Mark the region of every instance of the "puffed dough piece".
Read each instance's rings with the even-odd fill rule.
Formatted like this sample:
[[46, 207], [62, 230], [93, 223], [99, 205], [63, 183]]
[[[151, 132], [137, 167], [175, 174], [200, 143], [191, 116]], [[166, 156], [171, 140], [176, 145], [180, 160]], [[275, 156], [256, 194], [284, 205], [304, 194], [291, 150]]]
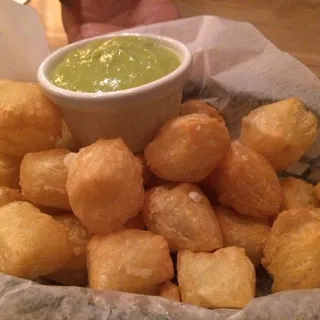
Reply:
[[166, 123], [152, 142], [145, 148], [145, 158], [152, 172], [161, 179], [178, 182], [199, 182], [208, 176], [229, 149], [230, 143], [230, 136], [228, 131], [224, 124], [204, 114], [192, 114], [179, 117]]
[[63, 266], [63, 269], [82, 269], [86, 268], [86, 254], [87, 246], [92, 235], [87, 229], [74, 214], [70, 213], [64, 213], [53, 216], [53, 219], [65, 227], [68, 232], [70, 242], [72, 246], [73, 251], [73, 255], [71, 259]]
[[199, 113], [208, 115], [208, 116], [217, 120], [222, 123], [224, 123], [224, 119], [222, 117], [219, 113], [217, 109], [200, 100], [188, 100], [181, 105], [181, 109], [180, 114], [182, 115], [195, 114]]
[[62, 125], [62, 118], [58, 109], [50, 100], [46, 98], [37, 84], [31, 83], [18, 82], [7, 80], [0, 80], [0, 152], [21, 157], [30, 152], [35, 152], [53, 148], [61, 135]]
[[192, 251], [205, 251], [209, 252], [222, 247], [223, 243], [219, 224], [214, 211], [206, 197], [198, 187], [194, 184], [184, 183], [172, 188], [166, 186], [156, 187], [152, 189], [147, 193], [143, 210], [143, 217], [148, 230], [156, 234], [162, 235], [168, 243], [170, 250], [175, 252], [181, 249], [188, 249]]
[[174, 284], [170, 281], [167, 281], [161, 285], [160, 288], [160, 296], [169, 300], [171, 300], [179, 302], [181, 301], [180, 296], [180, 290], [178, 286]]
[[242, 308], [250, 302], [255, 296], [255, 269], [249, 258], [248, 259], [243, 248], [231, 247], [219, 249], [213, 253], [196, 253], [186, 250], [182, 250], [178, 252], [178, 260], [177, 264], [179, 288], [180, 288], [182, 302], [208, 308]]
[[0, 185], [15, 189], [19, 188], [19, 177], [21, 158], [0, 153]]
[[299, 160], [315, 141], [317, 136], [317, 130], [318, 122], [316, 117], [311, 111], [307, 111], [303, 102], [296, 98], [292, 98], [260, 107], [250, 112], [247, 116], [242, 119], [240, 138], [241, 142], [249, 145], [257, 152], [264, 156], [275, 169], [276, 171], [280, 171], [288, 167]]
[[156, 285], [152, 285], [145, 288], [141, 289], [141, 291], [139, 291], [139, 295], [140, 294], [151, 296], [159, 296], [160, 290], [160, 288], [161, 284], [154, 284]]
[[297, 209], [291, 209], [280, 213], [273, 225], [265, 246], [262, 264], [268, 272], [273, 278], [272, 292], [276, 292], [297, 289], [308, 289], [320, 287], [320, 226], [320, 209], [310, 208], [301, 208]]
[[68, 233], [65, 227], [56, 222], [50, 216], [40, 212], [36, 207], [26, 202], [13, 202], [0, 208], [0, 272], [15, 276], [29, 279], [33, 279], [50, 274], [59, 270], [72, 256], [72, 247], [68, 237]]
[[122, 139], [112, 139], [110, 140], [100, 140], [91, 145], [80, 150], [68, 164], [68, 170], [67, 189], [70, 203], [74, 213], [89, 230], [93, 233], [98, 233], [107, 234], [122, 227], [130, 218], [138, 214], [142, 209], [144, 198], [144, 194], [142, 172], [142, 166], [140, 160], [134, 156], [125, 144]]
[[62, 213], [53, 216], [52, 215], [53, 219], [65, 227], [68, 232], [69, 238], [73, 251], [73, 255], [63, 267], [56, 272], [47, 276], [47, 278], [61, 284], [72, 286], [84, 286], [88, 283], [88, 278], [86, 264], [86, 254], [87, 246], [92, 235], [82, 224], [78, 218], [74, 214], [70, 213]]
[[268, 219], [256, 218], [242, 215], [237, 213], [230, 208], [218, 206], [214, 208], [220, 225], [223, 238], [224, 247], [233, 246], [245, 248], [246, 254], [250, 259], [255, 267], [261, 263], [261, 258], [263, 254], [263, 250], [269, 233], [271, 228], [268, 224]]
[[19, 201], [23, 201], [25, 200], [23, 196], [21, 195], [21, 191], [18, 189], [11, 189], [4, 186], [0, 186], [0, 207], [1, 207], [12, 202]]
[[169, 280], [174, 276], [174, 271], [167, 243], [162, 236], [155, 235], [148, 231], [137, 230], [133, 229], [124, 229], [124, 230], [106, 235], [94, 235], [90, 241], [88, 248], [88, 260], [89, 282], [90, 287], [96, 289], [111, 290], [136, 293], [145, 293], [150, 294], [149, 288]]
[[241, 144], [237, 141], [233, 141], [230, 150], [220, 163], [214, 172], [209, 176], [209, 181], [216, 193], [219, 201], [223, 205], [229, 206], [239, 213], [250, 216], [263, 217], [275, 215], [280, 212], [280, 206], [282, 199], [282, 194], [281, 187], [275, 172], [263, 157], [248, 147]]
[[300, 179], [292, 177], [288, 177], [280, 180], [282, 188], [283, 194], [283, 199], [281, 207], [282, 211], [290, 209], [297, 208], [319, 207], [319, 204], [314, 187], [314, 186]]
[[53, 149], [35, 153], [30, 153], [24, 156], [21, 164], [20, 175], [20, 183], [23, 196], [29, 201], [35, 204], [68, 210], [72, 210], [71, 209], [66, 188], [67, 172], [67, 168], [64, 162], [65, 157], [71, 153], [65, 149]]

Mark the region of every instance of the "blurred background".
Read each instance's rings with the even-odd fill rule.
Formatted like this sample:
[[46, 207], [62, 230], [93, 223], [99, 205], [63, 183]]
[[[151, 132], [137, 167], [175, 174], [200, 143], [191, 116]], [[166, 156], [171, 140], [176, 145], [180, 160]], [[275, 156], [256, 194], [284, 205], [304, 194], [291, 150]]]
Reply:
[[[320, 0], [175, 0], [176, 3], [183, 17], [187, 17], [199, 15], [215, 15], [230, 19], [249, 22], [256, 26], [261, 32], [279, 48], [292, 54], [305, 64], [320, 78]], [[58, 0], [31, 0], [28, 5], [37, 9], [44, 25], [50, 46], [53, 49], [66, 45], [67, 41], [62, 25], [60, 13], [60, 4]]]

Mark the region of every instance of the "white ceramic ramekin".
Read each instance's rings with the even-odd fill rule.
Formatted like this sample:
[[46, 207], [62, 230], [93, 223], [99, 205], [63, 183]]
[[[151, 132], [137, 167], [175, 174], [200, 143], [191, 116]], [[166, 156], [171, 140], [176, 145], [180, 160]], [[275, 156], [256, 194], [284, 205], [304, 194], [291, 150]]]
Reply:
[[126, 33], [118, 36], [132, 35], [150, 38], [176, 53], [181, 62], [180, 66], [170, 74], [156, 81], [134, 88], [112, 92], [98, 93], [86, 93], [69, 91], [58, 87], [51, 83], [49, 79], [49, 72], [71, 51], [97, 39], [107, 39], [115, 36], [110, 34], [81, 41], [62, 48], [50, 55], [40, 66], [38, 72], [38, 80], [47, 97], [60, 107], [66, 122], [74, 136], [78, 139], [82, 146], [86, 146], [101, 138], [111, 138], [122, 137], [126, 143], [133, 152], [142, 152], [147, 144], [152, 140], [157, 130], [167, 121], [179, 115], [183, 84], [188, 80], [192, 57], [187, 47], [179, 41], [165, 37], [147, 34]]

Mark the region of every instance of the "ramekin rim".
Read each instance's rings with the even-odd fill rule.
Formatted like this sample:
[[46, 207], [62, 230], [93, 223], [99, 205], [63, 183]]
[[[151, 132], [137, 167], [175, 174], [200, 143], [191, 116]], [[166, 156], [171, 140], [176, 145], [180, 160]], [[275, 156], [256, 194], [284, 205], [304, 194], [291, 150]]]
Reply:
[[[63, 98], [69, 99], [100, 100], [113, 100], [119, 98], [124, 98], [124, 96], [139, 95], [146, 91], [148, 91], [160, 87], [170, 81], [184, 74], [190, 66], [192, 59], [192, 54], [185, 44], [175, 39], [169, 37], [157, 35], [149, 33], [123, 32], [125, 33], [107, 34], [82, 40], [68, 45], [59, 49], [48, 56], [41, 64], [38, 69], [38, 73], [37, 74], [40, 85], [47, 91], [51, 94], [57, 95]], [[170, 44], [180, 53], [182, 58], [179, 67], [167, 75], [159, 79], [140, 86], [122, 90], [107, 92], [97, 92], [93, 93], [83, 92], [77, 92], [64, 89], [52, 84], [48, 77], [48, 72], [46, 69], [50, 63], [58, 57], [66, 54], [72, 50], [90, 42], [95, 40], [112, 38], [116, 36], [137, 36], [151, 38], [164, 43]], [[169, 46], [168, 49], [172, 49]]]

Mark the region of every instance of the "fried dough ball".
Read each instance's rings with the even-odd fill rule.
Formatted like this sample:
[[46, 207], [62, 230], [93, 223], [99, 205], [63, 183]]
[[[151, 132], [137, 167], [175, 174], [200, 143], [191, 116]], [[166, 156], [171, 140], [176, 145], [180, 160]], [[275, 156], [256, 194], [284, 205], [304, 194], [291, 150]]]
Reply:
[[206, 197], [198, 187], [194, 184], [184, 183], [177, 186], [172, 189], [166, 186], [156, 187], [150, 190], [146, 195], [144, 207], [142, 212], [145, 224], [149, 231], [163, 236], [168, 243], [170, 250], [174, 252], [183, 249], [188, 249], [194, 251], [210, 251], [223, 247], [222, 236], [217, 218], [214, 211]]
[[255, 267], [260, 264], [266, 240], [271, 228], [268, 224], [268, 219], [263, 219], [241, 215], [229, 208], [220, 206], [214, 208], [220, 225], [223, 238], [224, 247], [232, 246], [241, 247], [245, 249], [247, 255], [250, 259]]
[[125, 228], [134, 229], [144, 230], [145, 228], [145, 226], [143, 218], [141, 213], [139, 213], [139, 214], [129, 219], [125, 224]]
[[4, 186], [0, 186], [0, 207], [1, 207], [12, 202], [19, 201], [23, 201], [25, 200], [23, 196], [21, 195], [21, 191], [18, 189], [11, 189]]
[[46, 278], [54, 281], [61, 284], [71, 286], [85, 286], [88, 282], [88, 277], [86, 265], [86, 254], [87, 246], [91, 237], [91, 233], [84, 227], [78, 218], [71, 213], [63, 213], [56, 215], [52, 216], [54, 220], [64, 226], [68, 232], [69, 238], [73, 251], [73, 255], [63, 267], [56, 272], [47, 276]]
[[178, 269], [178, 280], [182, 302], [196, 305], [201, 307], [214, 308], [242, 308], [252, 300], [255, 296], [255, 269], [251, 262], [247, 257], [243, 248], [231, 247], [219, 249], [213, 253], [195, 253], [188, 250], [182, 250], [178, 252], [177, 271]]
[[34, 206], [26, 202], [13, 202], [0, 208], [0, 272], [15, 276], [29, 279], [33, 279], [50, 274], [59, 270], [72, 256], [72, 247], [69, 240], [67, 230], [48, 215], [42, 213]]
[[36, 204], [63, 209], [71, 210], [66, 189], [67, 172], [67, 168], [64, 162], [65, 157], [71, 152], [65, 149], [53, 149], [35, 153], [26, 154], [22, 161], [20, 172], [20, 184], [22, 189], [22, 193], [25, 198], [31, 202]]
[[152, 172], [161, 179], [178, 182], [199, 182], [208, 176], [229, 149], [230, 143], [230, 136], [228, 131], [224, 124], [203, 114], [193, 114], [182, 116], [172, 120], [165, 124], [156, 137], [145, 149], [145, 158]]
[[147, 165], [145, 158], [143, 153], [138, 153], [140, 154], [136, 154], [136, 157], [141, 161], [142, 167], [142, 171], [143, 181], [144, 185], [147, 185], [152, 177], [153, 177], [153, 174]]
[[89, 282], [90, 287], [96, 289], [111, 290], [136, 293], [151, 293], [148, 289], [171, 279], [174, 275], [173, 265], [171, 259], [167, 243], [162, 236], [155, 235], [148, 231], [137, 230], [133, 229], [125, 229], [118, 232], [112, 233], [108, 235], [94, 235], [90, 241], [88, 248], [88, 260]]
[[208, 116], [217, 120], [222, 123], [224, 123], [224, 119], [222, 117], [219, 113], [217, 109], [200, 100], [190, 100], [185, 102], [181, 105], [181, 109], [180, 113], [181, 115], [198, 114], [196, 113], [204, 114], [208, 115]]
[[70, 150], [75, 152], [79, 150], [79, 143], [72, 135], [68, 127], [65, 122], [64, 120], [62, 123], [62, 132], [61, 137], [57, 142], [55, 146], [55, 148], [61, 149], [62, 148]]
[[134, 156], [125, 144], [122, 139], [112, 139], [110, 140], [100, 140], [89, 146], [80, 150], [68, 166], [68, 172], [67, 187], [70, 203], [74, 213], [89, 230], [93, 233], [98, 233], [107, 234], [122, 227], [130, 218], [138, 214], [142, 209], [144, 198], [144, 194], [142, 174], [142, 167], [139, 159]]
[[282, 188], [283, 195], [283, 199], [281, 207], [282, 210], [286, 210], [296, 208], [320, 207], [318, 201], [314, 187], [310, 184], [300, 179], [292, 177], [288, 177], [281, 180], [280, 181]]
[[151, 296], [159, 296], [160, 292], [160, 289], [161, 285], [159, 284], [155, 284], [157, 285], [152, 285], [146, 288], [142, 289], [139, 293], [140, 294]]
[[0, 153], [0, 185], [5, 186], [9, 188], [19, 188], [19, 177], [21, 158]]
[[248, 147], [241, 144], [237, 141], [233, 141], [230, 150], [209, 178], [211, 184], [218, 197], [218, 201], [223, 205], [229, 206], [241, 214], [259, 217], [263, 217], [275, 215], [280, 212], [280, 206], [282, 198], [281, 187], [275, 172], [263, 157]]
[[180, 291], [178, 286], [174, 284], [170, 281], [167, 281], [161, 285], [160, 288], [160, 296], [167, 299], [179, 302], [181, 301], [180, 296]]
[[319, 271], [320, 267], [320, 209], [310, 208], [300, 208], [296, 209], [291, 209], [280, 213], [273, 225], [264, 250], [264, 256], [262, 259], [262, 264], [273, 278], [272, 292], [276, 292], [297, 289], [304, 289], [319, 288], [320, 284], [320, 275]]
[[87, 246], [92, 235], [87, 229], [74, 214], [70, 213], [64, 213], [57, 215], [53, 216], [53, 219], [64, 226], [68, 232], [70, 242], [72, 246], [73, 251], [73, 255], [71, 259], [63, 266], [63, 269], [86, 269], [86, 252]]
[[0, 80], [0, 152], [21, 157], [30, 152], [35, 152], [53, 148], [61, 135], [62, 123], [62, 117], [57, 107], [45, 97], [38, 85], [33, 83], [27, 83], [4, 80]]
[[318, 122], [316, 116], [311, 112], [306, 110], [303, 102], [295, 98], [292, 98], [263, 106], [252, 111], [248, 115], [242, 119], [241, 131], [240, 136], [240, 141], [252, 147], [257, 152], [264, 156], [275, 169], [277, 172], [285, 169], [300, 159], [316, 139]]

